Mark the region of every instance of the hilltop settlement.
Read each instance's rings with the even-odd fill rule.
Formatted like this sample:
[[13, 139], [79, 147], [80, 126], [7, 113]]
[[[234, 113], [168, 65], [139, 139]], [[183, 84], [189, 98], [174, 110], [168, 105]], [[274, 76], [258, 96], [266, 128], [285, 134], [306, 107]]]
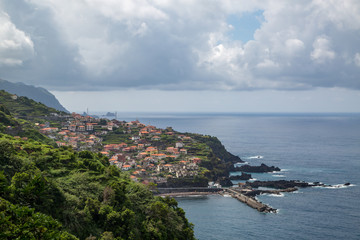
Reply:
[[[61, 112], [27, 98], [10, 94], [0, 90], [0, 239], [130, 239], [195, 239], [192, 224], [185, 218], [185, 213], [172, 198], [156, 196], [150, 191], [155, 188], [155, 183], [171, 179], [185, 179], [191, 184], [207, 182], [206, 172], [192, 151], [201, 152], [192, 148], [199, 147], [206, 154], [212, 152], [197, 141], [178, 138], [178, 133], [168, 134], [169, 130], [161, 130], [150, 126], [146, 129], [150, 134], [145, 134], [145, 126], [137, 122], [127, 123], [114, 120], [100, 119]], [[156, 140], [158, 136], [164, 140]]]
[[124, 171], [128, 171], [134, 181], [151, 182], [158, 184], [161, 183], [166, 183], [168, 178], [194, 177], [199, 175], [203, 175], [208, 171], [205, 167], [200, 167], [202, 161], [208, 161], [207, 157], [210, 153], [210, 148], [204, 144], [191, 137], [191, 134], [184, 134], [176, 132], [171, 128], [161, 129], [154, 126], [143, 124], [137, 120], [129, 122], [97, 118], [73, 113], [69, 115], [58, 116], [59, 122], [61, 126], [57, 127], [52, 126], [49, 122], [43, 123], [35, 123], [41, 133], [54, 140], [59, 147], [64, 146], [70, 146], [74, 149], [79, 150], [89, 150], [95, 152], [99, 152], [109, 158], [109, 163]]
[[214, 186], [232, 186], [229, 173], [234, 167], [234, 163], [243, 162], [240, 158], [228, 152], [216, 137], [191, 133], [180, 133], [169, 127], [162, 129], [155, 126], [144, 124], [137, 120], [128, 122], [115, 119], [93, 117], [86, 114], [67, 113], [50, 109], [43, 110], [40, 103], [35, 103], [31, 108], [18, 110], [17, 104], [26, 103], [30, 99], [9, 94], [6, 99], [8, 108], [14, 108], [13, 118], [25, 120], [26, 124], [13, 126], [9, 125], [5, 126], [5, 132], [17, 138], [28, 139], [29, 135], [24, 133], [24, 126], [32, 131], [33, 139], [38, 140], [46, 137], [46, 141], [61, 148], [70, 148], [76, 151], [89, 151], [95, 153], [99, 153], [108, 158], [109, 164], [129, 173], [132, 180], [147, 184], [153, 183], [160, 187], [207, 187], [210, 181]]

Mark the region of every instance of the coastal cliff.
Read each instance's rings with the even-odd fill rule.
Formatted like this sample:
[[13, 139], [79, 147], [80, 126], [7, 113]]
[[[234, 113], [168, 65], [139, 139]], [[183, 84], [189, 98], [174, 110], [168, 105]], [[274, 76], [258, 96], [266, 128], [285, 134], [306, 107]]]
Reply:
[[0, 79], [0, 90], [4, 90], [10, 93], [15, 94], [18, 96], [24, 96], [26, 97], [42, 103], [47, 106], [55, 109], [59, 111], [68, 112], [61, 104], [52, 93], [45, 89], [44, 88], [27, 85], [21, 82], [15, 83], [8, 81]]

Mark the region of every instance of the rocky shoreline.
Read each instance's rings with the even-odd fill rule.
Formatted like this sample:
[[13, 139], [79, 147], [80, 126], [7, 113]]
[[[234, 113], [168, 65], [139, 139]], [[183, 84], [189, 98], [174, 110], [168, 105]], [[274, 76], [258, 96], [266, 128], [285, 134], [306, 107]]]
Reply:
[[[258, 166], [252, 166], [247, 164], [239, 167], [230, 167], [229, 171], [240, 171], [242, 175], [237, 175], [217, 177], [216, 183], [220, 184], [222, 187], [218, 188], [206, 187], [205, 183], [200, 186], [194, 186], [181, 184], [176, 187], [173, 186], [161, 185], [161, 187], [154, 191], [154, 194], [163, 197], [170, 197], [203, 196], [217, 194], [223, 195], [228, 195], [263, 213], [276, 213], [277, 209], [271, 207], [257, 200], [256, 196], [263, 194], [271, 194], [280, 195], [285, 192], [292, 192], [296, 191], [300, 188], [317, 187], [334, 187], [338, 186], [327, 185], [320, 182], [312, 182], [312, 183], [296, 180], [286, 180], [264, 181], [257, 181], [249, 182], [248, 180], [252, 179], [251, 173], [266, 173], [278, 171], [282, 171], [279, 167], [269, 166], [263, 163]], [[239, 183], [237, 187], [233, 186], [232, 180], [238, 180], [247, 181]], [[351, 183], [346, 183], [342, 186], [349, 186]]]
[[[261, 212], [268, 213], [276, 213], [277, 209], [271, 207], [257, 200], [256, 196], [263, 194], [274, 194], [279, 195], [285, 192], [292, 192], [296, 191], [300, 188], [315, 187], [335, 187], [332, 185], [328, 185], [318, 182], [310, 183], [302, 181], [294, 180], [278, 180], [276, 181], [258, 181], [242, 183], [237, 187], [225, 188], [200, 188], [202, 187], [194, 188], [160, 188], [153, 194], [163, 197], [180, 197], [203, 196], [216, 194], [225, 195], [229, 195], [234, 198]], [[260, 187], [270, 188], [272, 189], [259, 189]], [[345, 183], [344, 186], [349, 186], [351, 183]]]
[[267, 165], [263, 163], [259, 166], [252, 166], [247, 164], [239, 167], [234, 167], [233, 171], [238, 171], [250, 173], [264, 173], [277, 171], [281, 171], [281, 169], [277, 167], [273, 166], [267, 166]]
[[[251, 207], [256, 209], [260, 212], [264, 212], [267, 213], [271, 212], [276, 213], [276, 209], [270, 207], [258, 201], [255, 197], [262, 194], [274, 194], [279, 195], [284, 192], [293, 192], [298, 190], [298, 188], [317, 187], [335, 187], [332, 185], [328, 185], [318, 182], [310, 183], [302, 181], [294, 180], [278, 180], [276, 181], [261, 181], [247, 182], [244, 184], [239, 184], [239, 187], [231, 188], [224, 190], [231, 194], [231, 196], [237, 199]], [[258, 189], [259, 187], [271, 188], [273, 189]], [[349, 186], [351, 183], [345, 183], [344, 186]]]

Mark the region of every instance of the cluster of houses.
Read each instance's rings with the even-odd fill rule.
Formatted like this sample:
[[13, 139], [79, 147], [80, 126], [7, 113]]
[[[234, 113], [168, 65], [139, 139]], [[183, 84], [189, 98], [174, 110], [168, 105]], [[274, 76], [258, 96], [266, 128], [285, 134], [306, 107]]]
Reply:
[[[201, 159], [188, 153], [186, 144], [192, 142], [191, 137], [175, 133], [174, 131], [159, 129], [151, 125], [146, 126], [138, 121], [134, 121], [123, 124], [130, 129], [138, 129], [138, 135], [132, 135], [129, 139], [128, 143], [110, 144], [104, 145], [103, 150], [101, 153], [110, 157], [110, 164], [116, 166], [124, 171], [130, 171], [131, 177], [135, 180], [140, 178], [159, 183], [170, 177], [178, 178], [197, 175], [199, 171], [199, 165]], [[172, 136], [176, 141], [167, 144], [159, 144], [163, 136]]]
[[[110, 128], [108, 125], [102, 126], [99, 125], [100, 119], [89, 116], [83, 116], [79, 114], [73, 113], [71, 115], [66, 117], [61, 123], [61, 128], [54, 127], [50, 127], [50, 124], [48, 122], [44, 124], [36, 124], [40, 129], [39, 131], [44, 134], [51, 138], [55, 139], [58, 146], [72, 146], [74, 149], [81, 150], [89, 149], [94, 151], [101, 148], [101, 142], [102, 140], [101, 135], [106, 135]], [[111, 128], [112, 131], [112, 125]]]
[[[146, 125], [138, 121], [122, 122], [115, 120], [106, 120], [73, 113], [61, 122], [61, 127], [50, 127], [50, 123], [38, 124], [40, 132], [56, 140], [57, 146], [71, 146], [75, 149], [80, 150], [88, 149], [92, 151], [99, 151], [104, 155], [108, 156], [110, 164], [115, 166], [125, 171], [129, 171], [132, 179], [136, 180], [140, 179], [155, 182], [163, 182], [169, 177], [178, 178], [197, 175], [199, 171], [200, 158], [188, 153], [188, 147], [193, 141], [190, 136], [176, 133], [171, 128], [167, 129], [160, 129], [150, 125]], [[114, 144], [103, 144], [103, 137], [120, 126], [122, 130], [121, 134], [127, 138], [125, 142]], [[164, 136], [168, 139], [171, 137], [172, 141], [161, 141]]]

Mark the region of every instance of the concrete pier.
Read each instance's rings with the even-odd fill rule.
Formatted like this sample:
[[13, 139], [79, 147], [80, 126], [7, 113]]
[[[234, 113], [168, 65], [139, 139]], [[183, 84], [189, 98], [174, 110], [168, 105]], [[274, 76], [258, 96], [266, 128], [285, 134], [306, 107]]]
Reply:
[[276, 213], [276, 209], [270, 207], [258, 201], [253, 197], [249, 197], [243, 194], [238, 191], [228, 188], [229, 189], [224, 189], [228, 194], [234, 198], [235, 198], [253, 208], [258, 210], [260, 212], [269, 213], [271, 212]]
[[[270, 213], [270, 212], [275, 213], [277, 209], [272, 208], [267, 205], [260, 202], [255, 199], [255, 196], [264, 192], [268, 193], [279, 194], [280, 192], [293, 191], [297, 188], [292, 189], [280, 190], [261, 190], [233, 188], [204, 188], [198, 187], [200, 188], [160, 188], [153, 192], [155, 195], [175, 197], [178, 196], [204, 195], [215, 194], [228, 194], [232, 197], [238, 200], [259, 211], [259, 212]], [[240, 191], [246, 191], [246, 195], [243, 193]]]

